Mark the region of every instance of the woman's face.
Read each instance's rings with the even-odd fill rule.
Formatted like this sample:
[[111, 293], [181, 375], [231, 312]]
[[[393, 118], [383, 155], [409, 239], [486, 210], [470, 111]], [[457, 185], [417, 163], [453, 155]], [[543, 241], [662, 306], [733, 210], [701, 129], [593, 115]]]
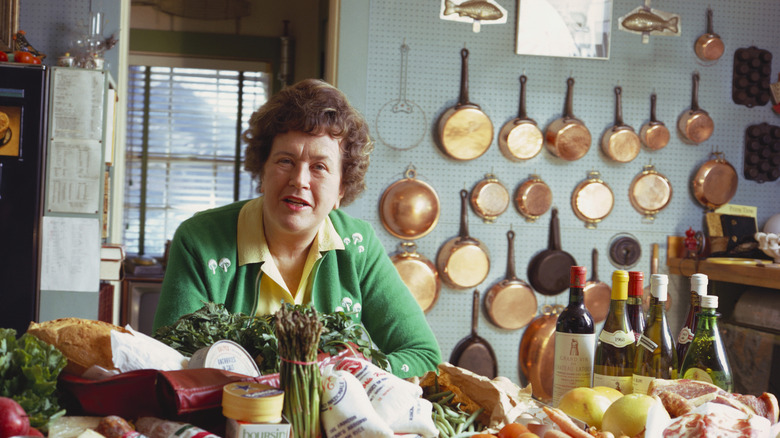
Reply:
[[299, 239], [313, 239], [320, 226], [331, 211], [338, 207], [344, 193], [341, 186], [342, 172], [342, 155], [338, 141], [327, 134], [317, 135], [294, 131], [276, 135], [273, 141], [269, 158], [265, 164], [261, 186], [261, 191], [264, 195], [263, 215], [266, 238]]

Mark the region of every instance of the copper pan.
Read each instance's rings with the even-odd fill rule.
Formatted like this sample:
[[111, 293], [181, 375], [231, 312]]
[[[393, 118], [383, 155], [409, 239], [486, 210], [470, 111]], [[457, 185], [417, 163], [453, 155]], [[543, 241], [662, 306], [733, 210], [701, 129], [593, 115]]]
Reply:
[[405, 178], [395, 182], [386, 189], [381, 197], [379, 207], [382, 224], [389, 233], [398, 238], [406, 240], [412, 240], [425, 236], [433, 230], [438, 222], [440, 211], [440, 205], [437, 193], [428, 183], [416, 178], [416, 170], [410, 165], [405, 173]]
[[532, 392], [533, 396], [543, 402], [548, 404], [552, 401], [555, 340], [555, 332], [558, 315], [564, 306], [559, 305], [544, 305], [540, 315], [527, 326], [521, 338], [518, 358], [520, 374], [520, 380], [532, 386]]
[[483, 219], [484, 223], [494, 223], [498, 216], [504, 213], [508, 207], [510, 202], [510, 196], [509, 192], [503, 184], [493, 174], [487, 173], [484, 178], [475, 185], [471, 192], [470, 203], [476, 215]]
[[641, 146], [641, 142], [638, 136], [632, 127], [624, 123], [622, 113], [622, 87], [617, 86], [614, 88], [615, 96], [615, 118], [614, 125], [605, 131], [601, 140], [601, 147], [603, 152], [612, 160], [623, 163], [632, 161], [639, 153]]
[[611, 297], [611, 287], [607, 284], [599, 280], [597, 271], [598, 267], [598, 251], [595, 247], [592, 251], [592, 271], [591, 278], [586, 283], [584, 289], [584, 302], [587, 309], [590, 312], [595, 324], [605, 320], [609, 309]]
[[610, 214], [614, 206], [614, 194], [611, 188], [601, 178], [600, 172], [596, 171], [590, 171], [587, 178], [578, 184], [572, 193], [571, 202], [571, 206], [576, 216], [585, 223], [586, 228], [592, 229]]
[[530, 177], [519, 185], [516, 191], [515, 198], [515, 205], [519, 213], [525, 217], [527, 222], [533, 222], [548, 211], [552, 204], [552, 192], [548, 185], [537, 175], [530, 175]]
[[494, 133], [492, 123], [488, 116], [481, 110], [480, 106], [469, 101], [468, 78], [468, 61], [469, 51], [464, 48], [461, 52], [462, 61], [460, 93], [459, 102], [454, 106], [446, 110], [438, 120], [437, 129], [437, 142], [442, 151], [451, 158], [461, 161], [471, 160], [477, 158], [485, 153], [492, 142]]
[[629, 200], [634, 209], [644, 216], [647, 220], [654, 220], [656, 215], [662, 210], [667, 207], [671, 200], [672, 196], [672, 187], [668, 178], [658, 172], [652, 164], [644, 165], [642, 172], [636, 175], [629, 186]]
[[705, 33], [698, 37], [694, 45], [694, 50], [698, 58], [703, 61], [708, 62], [716, 61], [722, 56], [725, 50], [725, 47], [721, 37], [713, 32], [713, 12], [711, 8], [708, 8], [707, 13], [707, 22], [706, 33]]
[[439, 297], [441, 286], [441, 281], [435, 266], [430, 260], [416, 251], [417, 245], [413, 242], [403, 242], [399, 245], [400, 251], [392, 256], [391, 260], [406, 285], [423, 311], [426, 313], [432, 309]]
[[519, 110], [517, 117], [509, 121], [504, 125], [499, 133], [498, 141], [501, 152], [509, 159], [513, 161], [518, 161], [527, 160], [534, 157], [541, 151], [544, 141], [544, 136], [535, 121], [527, 117], [525, 102], [525, 86], [527, 79], [526, 75], [521, 75], [519, 79], [521, 84]]
[[651, 101], [650, 112], [650, 118], [649, 122], [645, 123], [640, 130], [640, 139], [645, 146], [652, 150], [658, 150], [663, 148], [670, 142], [670, 132], [663, 122], [657, 120], [656, 115], [656, 105], [657, 97], [655, 93], [652, 93], [650, 97]]
[[699, 144], [709, 139], [714, 130], [714, 122], [707, 112], [699, 107], [698, 100], [698, 92], [700, 76], [698, 72], [694, 72], [692, 76], [693, 83], [691, 107], [679, 116], [677, 126], [680, 134], [685, 142], [693, 144]]
[[533, 290], [527, 283], [516, 276], [514, 252], [514, 231], [510, 230], [507, 233], [508, 244], [506, 277], [491, 287], [485, 295], [484, 300], [486, 313], [491, 321], [497, 326], [504, 329], [515, 330], [524, 327], [535, 317], [537, 309], [537, 301]]
[[736, 171], [732, 165], [725, 159], [722, 152], [713, 152], [714, 157], [701, 165], [692, 179], [692, 189], [695, 199], [703, 206], [709, 210], [713, 210], [729, 202], [736, 193], [738, 184], [738, 176]]
[[443, 282], [453, 289], [466, 289], [474, 287], [483, 282], [487, 276], [490, 268], [490, 261], [487, 247], [480, 241], [470, 236], [468, 232], [467, 213], [468, 191], [460, 190], [461, 204], [460, 227], [459, 236], [450, 239], [439, 249], [436, 265]]
[[581, 120], [574, 117], [572, 108], [573, 104], [573, 94], [574, 78], [567, 78], [567, 92], [563, 115], [551, 123], [546, 130], [546, 148], [554, 155], [568, 161], [572, 161], [580, 159], [588, 152], [592, 140], [590, 132], [586, 125]]

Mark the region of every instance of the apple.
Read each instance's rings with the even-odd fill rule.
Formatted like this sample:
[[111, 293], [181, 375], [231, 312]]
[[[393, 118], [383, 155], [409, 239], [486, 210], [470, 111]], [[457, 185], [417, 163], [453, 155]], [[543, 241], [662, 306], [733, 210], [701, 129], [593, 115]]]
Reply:
[[632, 437], [644, 437], [645, 430], [648, 412], [653, 405], [657, 403], [656, 399], [649, 395], [637, 393], [634, 393], [625, 395], [614, 402], [605, 412], [602, 419], [602, 431], [606, 432], [610, 432], [616, 436], [626, 435]]
[[33, 437], [44, 437], [43, 433], [41, 432], [36, 428], [31, 426], [28, 430], [26, 436]]
[[589, 425], [601, 429], [602, 427], [602, 418], [605, 412], [612, 403], [610, 399], [592, 388], [586, 387], [578, 387], [570, 390], [563, 394], [557, 407], [562, 410], [568, 415], [583, 421]]
[[22, 407], [13, 399], [5, 397], [0, 397], [0, 438], [7, 438], [20, 435], [26, 435], [30, 427], [28, 416]]

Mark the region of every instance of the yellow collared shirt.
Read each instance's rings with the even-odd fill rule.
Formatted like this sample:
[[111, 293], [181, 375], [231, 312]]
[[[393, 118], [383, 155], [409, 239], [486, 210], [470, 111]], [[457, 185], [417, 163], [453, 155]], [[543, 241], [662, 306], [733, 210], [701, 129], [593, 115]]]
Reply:
[[239, 214], [237, 236], [238, 264], [242, 266], [251, 263], [262, 263], [260, 283], [257, 289], [257, 306], [254, 313], [260, 316], [273, 313], [281, 307], [281, 302], [300, 304], [308, 303], [311, 299], [311, 285], [314, 272], [323, 252], [345, 248], [340, 236], [336, 231], [328, 216], [319, 229], [311, 246], [297, 290], [290, 291], [276, 265], [268, 247], [264, 233], [262, 207], [264, 202], [262, 196], [245, 203]]

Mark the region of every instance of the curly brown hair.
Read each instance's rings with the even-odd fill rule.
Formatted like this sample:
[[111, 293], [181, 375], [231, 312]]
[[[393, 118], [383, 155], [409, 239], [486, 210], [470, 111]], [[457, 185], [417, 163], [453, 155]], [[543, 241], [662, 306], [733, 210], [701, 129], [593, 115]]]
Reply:
[[322, 80], [314, 79], [306, 79], [285, 88], [272, 97], [251, 116], [248, 129], [243, 132], [242, 139], [247, 143], [244, 167], [258, 183], [258, 193], [262, 179], [264, 166], [269, 157], [273, 141], [277, 135], [292, 131], [314, 134], [326, 133], [339, 141], [342, 154], [342, 177], [341, 186], [345, 194], [340, 203], [343, 207], [355, 200], [365, 188], [365, 175], [368, 170], [373, 143], [370, 138], [368, 125], [362, 115], [352, 107], [343, 92]]

